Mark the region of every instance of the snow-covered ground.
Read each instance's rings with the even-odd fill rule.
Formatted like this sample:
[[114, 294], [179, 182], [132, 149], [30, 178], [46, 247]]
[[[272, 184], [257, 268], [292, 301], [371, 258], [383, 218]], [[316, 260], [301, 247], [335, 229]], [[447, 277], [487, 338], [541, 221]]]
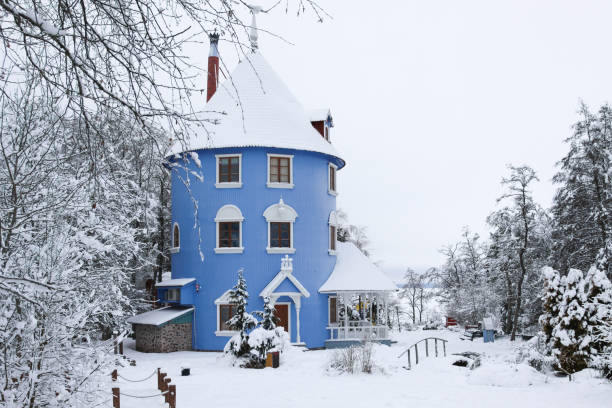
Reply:
[[[480, 338], [473, 342], [459, 340], [460, 334], [449, 330], [429, 331], [418, 330], [395, 335], [396, 345], [375, 347], [375, 361], [381, 368], [376, 374], [339, 374], [326, 369], [334, 350], [305, 351], [296, 347], [286, 353], [280, 368], [257, 370], [232, 367], [222, 353], [192, 352], [180, 352], [165, 354], [148, 354], [135, 352], [133, 342], [126, 342], [126, 354], [137, 361], [137, 367], [120, 367], [119, 374], [129, 379], [141, 379], [152, 373], [156, 367], [163, 367], [177, 386], [177, 408], [218, 407], [290, 407], [294, 408], [351, 407], [512, 407], [573, 407], [610, 407], [612, 403], [612, 385], [594, 376], [591, 372], [580, 373], [571, 384], [566, 378], [558, 378], [541, 374], [525, 364], [516, 364], [514, 350], [521, 342], [513, 344], [505, 338], [485, 345]], [[424, 348], [420, 349], [421, 362], [410, 371], [403, 369], [407, 359], [396, 358], [406, 347], [423, 338], [437, 336], [448, 340], [447, 357], [424, 357]], [[453, 366], [451, 352], [475, 351], [483, 354], [482, 365], [474, 370]], [[121, 392], [136, 395], [156, 394], [156, 378], [152, 377], [147, 381], [132, 384], [120, 379]], [[161, 406], [161, 398], [135, 399], [123, 396], [121, 400], [121, 407], [144, 407], [151, 408]], [[187, 362], [191, 369], [191, 376], [180, 377], [180, 366]]]

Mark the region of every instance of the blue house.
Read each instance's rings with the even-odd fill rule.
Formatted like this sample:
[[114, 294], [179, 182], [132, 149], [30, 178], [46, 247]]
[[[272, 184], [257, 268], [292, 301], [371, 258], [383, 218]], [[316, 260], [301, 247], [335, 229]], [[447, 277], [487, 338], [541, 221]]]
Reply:
[[[191, 329], [191, 348], [197, 350], [222, 350], [233, 333], [225, 322], [234, 314], [228, 296], [237, 279], [237, 271], [243, 268], [250, 295], [248, 307], [252, 310], [262, 310], [264, 297], [271, 297], [282, 327], [289, 333], [291, 342], [311, 348], [342, 346], [366, 337], [388, 342], [387, 327], [380, 323], [387, 294], [397, 289], [395, 284], [377, 268], [353, 244], [337, 242], [336, 198], [339, 192], [338, 173], [346, 164], [331, 141], [332, 116], [328, 108], [306, 112], [257, 49], [240, 62], [225, 83], [217, 84], [219, 62], [216, 37], [211, 35], [207, 114], [216, 124], [186, 142], [174, 145], [168, 160], [172, 173], [172, 279], [157, 284], [159, 299], [168, 306], [129, 319], [142, 337], [137, 336], [137, 348], [146, 351], [173, 351], [182, 347], [171, 336], [184, 335]], [[144, 347], [148, 337], [167, 338], [164, 347]], [[185, 322], [186, 309], [193, 320]], [[181, 320], [174, 324], [169, 317]], [[167, 317], [155, 319], [161, 313]]]

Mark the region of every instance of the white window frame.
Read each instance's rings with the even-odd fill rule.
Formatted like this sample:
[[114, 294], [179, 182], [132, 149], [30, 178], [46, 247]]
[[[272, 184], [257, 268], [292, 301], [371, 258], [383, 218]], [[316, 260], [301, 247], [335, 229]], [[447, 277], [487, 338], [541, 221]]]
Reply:
[[[263, 215], [266, 219], [267, 223], [267, 232], [268, 238], [266, 250], [267, 254], [293, 254], [297, 251], [294, 247], [294, 228], [295, 220], [299, 214], [290, 206], [284, 203], [281, 197], [278, 203], [270, 206], [264, 211]], [[290, 247], [286, 248], [270, 247], [271, 240], [270, 231], [272, 222], [283, 222], [290, 223]], [[282, 213], [279, 212], [279, 207], [282, 208]]]
[[[216, 172], [216, 179], [215, 188], [242, 188], [243, 183], [242, 182], [242, 175], [243, 171], [242, 160], [242, 154], [238, 153], [234, 153], [232, 154], [221, 154], [215, 155], [216, 161], [215, 159], [216, 165], [215, 164]], [[239, 182], [219, 182], [219, 159], [227, 157], [239, 157]]]
[[[338, 304], [338, 296], [336, 295], [332, 295], [328, 296], [328, 314], [327, 312], [328, 320], [328, 326], [332, 326], [332, 325], [336, 326], [339, 325], [339, 321]], [[332, 323], [330, 320], [331, 304], [331, 300], [332, 298], [336, 299], [336, 323]]]
[[179, 222], [174, 222], [172, 229], [171, 243], [174, 245], [175, 237], [175, 230], [178, 230], [179, 246], [177, 247], [172, 246], [169, 250], [171, 254], [178, 253], [180, 250], [181, 239], [180, 234], [180, 227], [178, 223]]
[[219, 337], [231, 337], [239, 331], [229, 330], [220, 330], [220, 305], [230, 305], [229, 299], [229, 295], [231, 290], [227, 290], [217, 299], [214, 302], [216, 309], [216, 321], [215, 326], [216, 328], [215, 335]]
[[[217, 254], [241, 254], [244, 250], [242, 239], [243, 233], [243, 224], [244, 218], [240, 210], [237, 206], [230, 204], [222, 206], [218, 211], [216, 217], [214, 220], [216, 224], [216, 238], [214, 252]], [[219, 228], [221, 222], [239, 222], [239, 247], [219, 247]], [[230, 211], [231, 209], [236, 215], [232, 217], [222, 216], [223, 210]]]
[[[165, 291], [164, 301], [165, 300], [166, 301], [175, 302], [179, 302], [180, 304], [181, 296], [181, 289], [179, 288], [170, 288]], [[177, 293], [176, 299], [170, 299], [168, 295], [172, 292], [173, 293]]]
[[[328, 224], [328, 254], [330, 255], [334, 255], [334, 257], [337, 253], [337, 248], [338, 239], [337, 241], [338, 225], [337, 214], [335, 210], [330, 213]], [[332, 250], [332, 241], [331, 243], [332, 237], [331, 230], [332, 226], [336, 228], [336, 234], [334, 235], [335, 243], [334, 247], [336, 248], [335, 250]]]
[[[293, 156], [294, 155], [278, 154], [272, 153], [268, 153], [267, 156], [267, 184], [266, 184], [268, 188], [278, 188], [293, 189], [294, 187]], [[289, 158], [289, 183], [279, 182], [270, 182], [270, 161], [271, 157]]]
[[[337, 175], [338, 167], [334, 164], [330, 162], [328, 165], [327, 181], [328, 187], [328, 194], [335, 196], [339, 195], [338, 194], [337, 189], [338, 191], [338, 179]], [[334, 171], [335, 179], [334, 177], [335, 190], [331, 190], [331, 167], [332, 169], [333, 167]]]

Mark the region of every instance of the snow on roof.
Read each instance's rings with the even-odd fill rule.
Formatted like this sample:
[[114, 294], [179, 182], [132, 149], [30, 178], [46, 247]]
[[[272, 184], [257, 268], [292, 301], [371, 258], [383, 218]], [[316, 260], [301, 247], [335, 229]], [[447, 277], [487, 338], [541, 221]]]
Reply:
[[329, 116], [330, 118], [331, 114], [331, 113], [330, 109], [325, 108], [322, 108], [318, 109], [310, 109], [308, 112], [309, 117], [311, 122], [314, 121], [326, 121]]
[[179, 279], [171, 279], [156, 283], [155, 287], [181, 287], [186, 285], [196, 280], [194, 279], [196, 278], [181, 278]]
[[365, 292], [384, 291], [394, 291], [398, 289], [393, 281], [367, 258], [354, 244], [350, 243], [337, 242], [336, 257], [337, 255], [336, 264], [333, 271], [328, 279], [319, 289], [319, 293], [333, 293], [345, 291]]
[[335, 148], [314, 129], [310, 122], [310, 117], [260, 53], [256, 51], [238, 64], [228, 80], [221, 84], [206, 106], [206, 118], [219, 123], [207, 126], [208, 133], [203, 129], [196, 135], [183, 142], [176, 142], [170, 150], [169, 155], [201, 149], [209, 149], [233, 147], [272, 147], [311, 151], [326, 154], [340, 159], [342, 168], [344, 163]]
[[132, 324], [136, 324], [151, 325], [158, 326], [163, 324], [187, 313], [195, 309], [193, 307], [187, 308], [169, 307], [159, 309], [147, 312], [128, 318], [127, 322]]

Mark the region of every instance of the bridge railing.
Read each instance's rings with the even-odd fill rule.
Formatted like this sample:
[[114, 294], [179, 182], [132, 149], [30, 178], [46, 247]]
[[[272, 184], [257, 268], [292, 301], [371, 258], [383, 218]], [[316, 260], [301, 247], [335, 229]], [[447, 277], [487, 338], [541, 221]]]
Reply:
[[419, 354], [418, 345], [423, 342], [425, 342], [425, 353], [426, 357], [429, 357], [429, 341], [432, 340], [434, 344], [435, 356], [437, 358], [439, 354], [438, 349], [438, 342], [441, 342], [444, 355], [446, 358], [446, 346], [447, 340], [441, 338], [433, 337], [427, 337], [429, 338], [422, 339], [412, 345], [406, 349], [403, 353], [398, 356], [398, 359], [405, 355], [407, 355], [407, 364], [406, 369], [410, 370], [412, 365], [411, 356], [411, 350], [414, 349], [415, 360], [415, 364], [419, 364]]

